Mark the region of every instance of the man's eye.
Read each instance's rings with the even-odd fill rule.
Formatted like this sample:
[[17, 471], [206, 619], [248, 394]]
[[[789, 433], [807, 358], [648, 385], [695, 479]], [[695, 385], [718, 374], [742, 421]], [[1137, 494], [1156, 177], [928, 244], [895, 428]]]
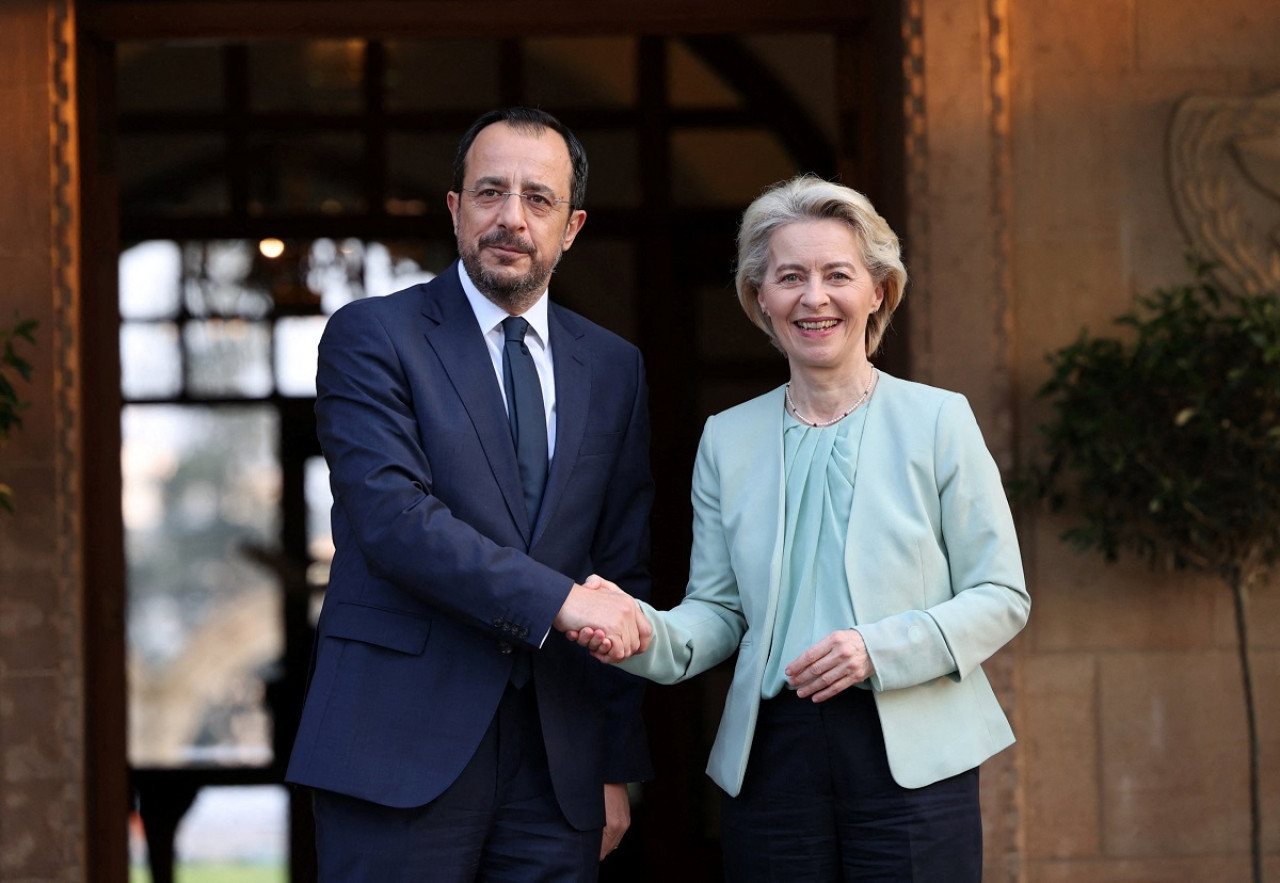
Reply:
[[501, 192], [494, 188], [483, 188], [476, 191], [476, 196], [478, 199], [489, 200], [500, 198], [502, 194]]
[[553, 204], [549, 198], [539, 193], [526, 193], [522, 195], [527, 202], [532, 206], [539, 208], [550, 208]]

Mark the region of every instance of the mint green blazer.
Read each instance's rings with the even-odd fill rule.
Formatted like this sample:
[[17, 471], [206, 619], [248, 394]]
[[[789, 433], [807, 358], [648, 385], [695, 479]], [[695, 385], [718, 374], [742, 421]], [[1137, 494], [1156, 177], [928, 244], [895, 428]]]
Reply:
[[[1001, 478], [964, 396], [882, 374], [874, 396], [868, 405], [844, 557], [856, 622], [831, 623], [831, 629], [858, 627], [876, 670], [870, 684], [882, 724], [893, 779], [906, 788], [921, 787], [972, 768], [1014, 742], [1012, 730], [980, 665], [1024, 627], [1030, 608], [1016, 535]], [[738, 652], [734, 675], [707, 768], [708, 775], [731, 796], [740, 792], [760, 705], [764, 669], [777, 610], [783, 539], [783, 391], [782, 387], [707, 419], [693, 473], [694, 536], [687, 593], [677, 608], [662, 612], [640, 601], [655, 630], [649, 649], [619, 665], [653, 681], [670, 684], [691, 678]]]

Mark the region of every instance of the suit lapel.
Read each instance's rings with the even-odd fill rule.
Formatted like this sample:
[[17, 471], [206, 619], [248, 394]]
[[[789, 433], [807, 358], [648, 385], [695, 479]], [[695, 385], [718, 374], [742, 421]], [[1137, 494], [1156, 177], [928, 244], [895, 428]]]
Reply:
[[554, 304], [549, 304], [550, 344], [553, 358], [556, 390], [556, 441], [534, 537], [535, 544], [545, 530], [550, 516], [563, 494], [577, 457], [588, 421], [588, 410], [591, 394], [591, 372], [582, 350], [582, 330]]
[[511, 431], [485, 341], [458, 279], [459, 266], [455, 263], [427, 286], [422, 313], [428, 321], [425, 338], [436, 353], [475, 429], [482, 450], [497, 481], [510, 514], [525, 540], [529, 541], [531, 532], [523, 497]]

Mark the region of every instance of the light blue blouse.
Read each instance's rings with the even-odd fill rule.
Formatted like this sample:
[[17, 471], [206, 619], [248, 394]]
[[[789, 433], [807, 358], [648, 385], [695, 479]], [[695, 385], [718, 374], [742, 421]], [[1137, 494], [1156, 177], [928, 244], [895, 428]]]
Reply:
[[845, 553], [858, 459], [868, 407], [863, 407], [833, 426], [817, 428], [800, 423], [787, 413], [784, 423], [785, 518], [782, 577], [779, 588], [779, 603], [761, 691], [762, 698], [772, 698], [788, 687], [785, 667], [821, 639], [838, 629], [855, 625], [853, 605], [845, 565]]

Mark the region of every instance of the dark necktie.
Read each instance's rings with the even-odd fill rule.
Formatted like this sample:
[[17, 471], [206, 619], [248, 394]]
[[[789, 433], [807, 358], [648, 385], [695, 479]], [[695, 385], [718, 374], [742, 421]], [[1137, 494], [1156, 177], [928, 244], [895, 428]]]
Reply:
[[523, 492], [531, 531], [536, 521], [548, 473], [548, 444], [544, 401], [536, 367], [524, 341], [530, 323], [520, 317], [509, 317], [503, 321], [505, 340], [503, 355], [504, 384]]
[[[548, 471], [548, 446], [544, 402], [537, 370], [524, 339], [530, 323], [519, 317], [509, 317], [503, 321], [505, 342], [503, 352], [503, 371], [509, 418], [516, 449], [519, 472], [531, 531], [536, 521]], [[515, 688], [520, 689], [530, 680], [532, 666], [529, 651], [517, 649], [509, 679]]]

